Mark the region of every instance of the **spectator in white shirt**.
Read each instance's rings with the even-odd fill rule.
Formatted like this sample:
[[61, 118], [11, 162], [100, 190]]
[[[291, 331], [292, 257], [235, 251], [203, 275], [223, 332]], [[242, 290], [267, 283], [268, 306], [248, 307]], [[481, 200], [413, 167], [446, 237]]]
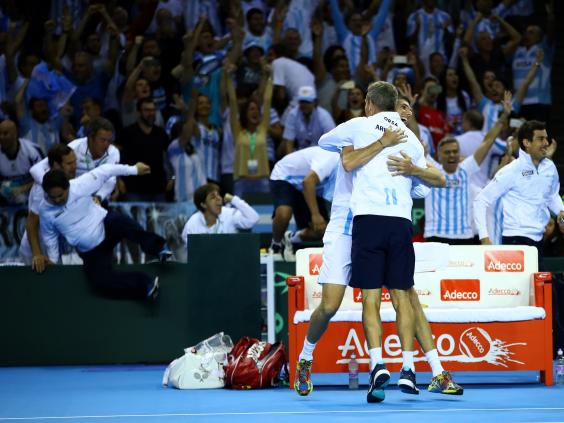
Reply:
[[282, 44], [275, 44], [268, 50], [268, 56], [272, 66], [274, 90], [273, 95], [273, 103], [280, 114], [285, 108], [288, 100], [291, 106], [297, 105], [297, 97], [301, 86], [314, 86], [315, 82], [314, 76], [308, 68], [295, 60], [288, 58], [286, 47]]
[[139, 224], [130, 218], [115, 212], [109, 212], [94, 202], [91, 197], [104, 183], [108, 178], [123, 175], [142, 175], [150, 173], [150, 167], [142, 163], [138, 163], [134, 166], [122, 165], [103, 165], [69, 182], [64, 172], [59, 170], [51, 170], [44, 175], [42, 187], [46, 195], [40, 206], [40, 227], [49, 258], [54, 263], [59, 257], [59, 235], [62, 235], [71, 246], [76, 248], [84, 264], [83, 268], [89, 281], [95, 289], [103, 295], [115, 298], [144, 298], [155, 299], [159, 289], [158, 279], [141, 272], [117, 272], [112, 269], [113, 251], [116, 245], [125, 238], [139, 244], [144, 252], [159, 257], [161, 261], [166, 261], [171, 255], [163, 238], [155, 234], [143, 230]]
[[315, 88], [311, 86], [304, 86], [300, 88], [297, 98], [299, 102], [299, 106], [292, 109], [288, 114], [284, 122], [283, 145], [281, 150], [285, 155], [297, 150], [317, 145], [318, 140], [322, 135], [335, 127], [334, 121], [331, 115], [328, 111], [317, 105]]
[[[231, 234], [236, 233], [240, 230], [247, 230], [252, 228], [259, 220], [259, 215], [249, 204], [237, 196], [234, 196], [228, 193], [222, 198], [220, 194], [219, 186], [212, 183], [208, 183], [198, 188], [194, 194], [194, 203], [199, 211], [192, 215], [185, 225], [182, 232], [182, 238], [183, 242], [187, 243], [187, 235], [192, 234]], [[227, 207], [230, 203], [233, 207]]]
[[[28, 201], [28, 214], [26, 222], [26, 230], [21, 240], [19, 253], [25, 264], [29, 264], [33, 270], [39, 273], [43, 272], [47, 264], [51, 263], [46, 255], [45, 242], [40, 238], [39, 229], [39, 211], [40, 205], [46, 195], [39, 182], [34, 182], [33, 186], [31, 189]], [[69, 180], [74, 179], [76, 175], [76, 156], [73, 150], [65, 144], [56, 144], [49, 150], [48, 157], [48, 169], [62, 170]], [[43, 163], [39, 163], [34, 166], [42, 167]]]
[[39, 147], [25, 139], [18, 138], [16, 125], [14, 121], [6, 119], [0, 123], [0, 204], [4, 202], [10, 204], [23, 204], [27, 201], [28, 193], [32, 186], [33, 182], [29, 172], [30, 168], [36, 163], [42, 159], [42, 153]]
[[[120, 152], [112, 143], [114, 136], [114, 128], [111, 122], [104, 118], [94, 118], [88, 125], [86, 131], [86, 137], [82, 138], [78, 138], [69, 143], [68, 146], [73, 149], [76, 155], [77, 164], [76, 175], [80, 176], [104, 164], [117, 164], [120, 160]], [[100, 201], [107, 200], [114, 190], [116, 183], [116, 177], [110, 177], [95, 195]], [[49, 169], [47, 159], [43, 159], [41, 166], [34, 166], [30, 172], [35, 182], [41, 184], [43, 176]]]
[[519, 128], [518, 139], [520, 148], [518, 159], [503, 167], [477, 197], [474, 203], [475, 222], [478, 229], [481, 243], [485, 245], [491, 244], [490, 236], [486, 222], [486, 211], [497, 199], [501, 198], [503, 206], [503, 223], [502, 240], [503, 244], [516, 245], [528, 245], [537, 247], [539, 255], [539, 270], [543, 270], [544, 264], [542, 257], [542, 240], [546, 225], [550, 218], [550, 213], [557, 215], [560, 229], [564, 230], [564, 206], [559, 193], [560, 186], [558, 173], [554, 162], [548, 158], [550, 142], [544, 123], [537, 121], [527, 121]]

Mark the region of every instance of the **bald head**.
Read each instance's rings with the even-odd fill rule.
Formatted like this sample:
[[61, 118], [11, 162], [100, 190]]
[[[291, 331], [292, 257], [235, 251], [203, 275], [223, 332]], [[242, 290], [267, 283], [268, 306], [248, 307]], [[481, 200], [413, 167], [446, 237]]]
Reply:
[[12, 152], [17, 146], [17, 128], [15, 122], [7, 119], [0, 122], [0, 146], [3, 151]]

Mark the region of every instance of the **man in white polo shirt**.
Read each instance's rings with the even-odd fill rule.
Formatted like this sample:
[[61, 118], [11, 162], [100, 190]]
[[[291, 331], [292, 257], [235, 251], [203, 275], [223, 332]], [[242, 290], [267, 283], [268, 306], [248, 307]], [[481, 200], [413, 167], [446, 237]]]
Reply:
[[[187, 241], [187, 235], [192, 234], [227, 234], [236, 233], [240, 230], [245, 230], [250, 229], [259, 221], [259, 215], [250, 205], [240, 198], [227, 193], [222, 199], [219, 186], [213, 183], [208, 183], [198, 188], [194, 193], [194, 203], [199, 210], [189, 218], [182, 231], [182, 239], [185, 244]], [[224, 207], [230, 203], [233, 207]]]
[[503, 244], [516, 245], [528, 245], [537, 247], [539, 257], [539, 270], [544, 270], [544, 263], [542, 253], [542, 240], [546, 225], [550, 217], [550, 213], [557, 215], [560, 227], [564, 232], [564, 206], [559, 193], [560, 186], [558, 173], [554, 162], [548, 158], [550, 143], [544, 122], [536, 121], [527, 121], [518, 130], [518, 140], [520, 148], [518, 158], [498, 171], [494, 178], [480, 193], [476, 198], [474, 204], [474, 216], [481, 243], [485, 245], [491, 244], [486, 221], [486, 211], [497, 199], [501, 198], [503, 207], [503, 221], [502, 240]]
[[33, 182], [29, 173], [30, 169], [34, 164], [42, 159], [42, 153], [39, 147], [27, 140], [18, 137], [16, 123], [7, 119], [0, 122], [0, 205], [3, 201], [8, 204], [25, 204]]
[[[329, 219], [325, 201], [331, 201], [335, 175], [339, 158], [338, 154], [326, 151], [316, 146], [297, 151], [286, 156], [276, 163], [270, 177], [270, 186], [274, 204], [273, 229], [273, 236], [270, 248], [275, 257], [289, 261], [294, 260], [292, 244], [304, 241], [321, 240], [325, 228], [325, 224]], [[298, 229], [294, 234], [286, 231], [293, 215]]]
[[42, 187], [46, 195], [40, 206], [40, 228], [49, 259], [54, 263], [59, 257], [59, 235], [63, 236], [69, 245], [76, 248], [83, 261], [83, 268], [90, 283], [103, 295], [115, 298], [144, 298], [155, 299], [159, 288], [158, 279], [141, 272], [117, 272], [112, 269], [113, 251], [116, 245], [124, 238], [139, 244], [145, 253], [159, 257], [161, 261], [166, 261], [171, 255], [166, 246], [164, 238], [143, 230], [139, 224], [128, 217], [115, 212], [109, 212], [94, 202], [92, 197], [110, 177], [133, 175], [144, 175], [150, 173], [150, 168], [141, 162], [134, 166], [120, 165], [102, 165], [70, 182], [62, 170], [49, 170], [43, 178]]
[[[32, 270], [42, 274], [49, 261], [48, 257], [44, 254], [45, 248], [39, 232], [39, 207], [44, 198], [45, 194], [40, 183], [34, 182], [28, 201], [28, 215], [26, 223], [26, 230], [21, 240], [19, 252], [25, 264], [31, 265]], [[76, 156], [73, 150], [65, 144], [55, 144], [50, 149], [48, 153], [48, 164], [50, 169], [55, 169], [62, 170], [69, 180], [74, 179], [76, 175]]]
[[[80, 176], [104, 164], [118, 164], [120, 160], [120, 155], [119, 151], [112, 143], [115, 132], [114, 128], [111, 122], [104, 118], [95, 118], [89, 124], [86, 132], [88, 137], [78, 138], [69, 143], [68, 146], [74, 150], [77, 162], [76, 175]], [[116, 177], [110, 177], [105, 183], [94, 195], [101, 201], [107, 200], [114, 190], [116, 183]], [[31, 169], [31, 174], [36, 183], [41, 184], [43, 176], [49, 169], [48, 160], [43, 160], [41, 164]]]

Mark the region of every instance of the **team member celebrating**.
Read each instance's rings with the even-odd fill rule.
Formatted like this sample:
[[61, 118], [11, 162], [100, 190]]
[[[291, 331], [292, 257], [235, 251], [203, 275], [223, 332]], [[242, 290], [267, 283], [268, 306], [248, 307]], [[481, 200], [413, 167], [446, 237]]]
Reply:
[[539, 270], [544, 270], [544, 264], [542, 254], [542, 240], [546, 225], [550, 218], [550, 212], [558, 216], [559, 225], [564, 231], [564, 206], [559, 193], [560, 184], [557, 170], [555, 165], [548, 157], [550, 143], [544, 123], [535, 120], [526, 122], [519, 128], [518, 139], [520, 149], [518, 158], [500, 170], [493, 179], [477, 196], [474, 203], [475, 221], [482, 244], [487, 245], [491, 244], [486, 221], [486, 210], [501, 197], [503, 208], [503, 219], [502, 240], [503, 244], [518, 245], [528, 245], [537, 247], [539, 255]]
[[124, 238], [139, 244], [145, 253], [158, 256], [163, 262], [172, 255], [165, 247], [165, 240], [158, 235], [144, 231], [139, 224], [127, 217], [115, 212], [109, 212], [94, 202], [91, 197], [112, 177], [130, 175], [145, 175], [150, 173], [150, 167], [140, 162], [134, 166], [120, 165], [103, 165], [69, 182], [64, 172], [60, 170], [49, 170], [43, 178], [42, 187], [46, 195], [40, 206], [40, 226], [49, 259], [54, 263], [58, 258], [59, 253], [58, 238], [61, 234], [71, 246], [76, 248], [84, 263], [84, 270], [88, 279], [92, 285], [105, 295], [117, 298], [156, 298], [159, 289], [158, 278], [153, 278], [141, 272], [117, 272], [112, 269], [113, 248]]
[[[330, 220], [324, 240], [323, 263], [318, 281], [322, 284], [322, 298], [321, 303], [312, 315], [308, 331], [296, 370], [295, 390], [301, 395], [308, 395], [313, 388], [310, 376], [315, 345], [324, 332], [329, 321], [337, 311], [342, 301], [346, 287], [350, 280], [352, 216], [349, 206], [352, 187], [352, 173], [348, 172], [339, 163]], [[428, 391], [452, 394], [462, 394], [462, 389], [452, 381], [451, 375], [442, 368], [434, 343], [429, 325], [424, 315], [415, 290], [411, 288], [410, 293], [410, 300], [414, 309], [417, 321], [416, 328], [416, 336], [424, 351], [433, 371], [433, 379]], [[402, 151], [402, 157], [389, 156], [388, 166], [393, 173], [416, 176], [427, 183], [437, 186], [444, 185], [445, 177], [428, 163], [425, 170], [411, 164], [411, 159]], [[357, 118], [343, 124], [323, 136], [319, 141], [322, 147], [331, 151], [339, 151], [343, 146], [343, 141], [348, 135], [350, 126], [355, 126]], [[387, 129], [382, 137], [364, 150], [369, 155], [375, 156], [386, 147], [395, 145], [405, 139], [399, 131], [393, 132]], [[408, 99], [400, 98], [396, 107], [403, 122], [407, 123], [413, 114]], [[377, 346], [370, 351], [372, 370], [379, 364], [383, 367], [381, 348]], [[375, 385], [367, 397], [368, 402], [378, 402], [384, 400], [384, 392]], [[381, 379], [379, 383], [383, 386], [389, 379], [389, 374], [385, 368], [381, 368]], [[378, 381], [376, 377], [371, 377], [371, 384]]]

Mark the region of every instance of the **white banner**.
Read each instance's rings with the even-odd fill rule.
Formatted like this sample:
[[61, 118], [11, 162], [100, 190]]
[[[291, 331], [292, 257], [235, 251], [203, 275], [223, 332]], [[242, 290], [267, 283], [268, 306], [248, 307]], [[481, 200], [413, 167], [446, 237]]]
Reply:
[[[449, 246], [445, 244], [429, 243], [415, 243], [416, 262], [415, 287], [423, 307], [444, 308], [478, 308], [527, 306], [531, 304], [530, 275], [538, 271], [537, 248], [526, 246]], [[321, 285], [316, 282], [322, 263], [322, 248], [300, 250], [297, 252], [296, 265], [297, 275], [304, 276], [308, 309], [313, 309], [321, 302]], [[348, 288], [340, 310], [358, 310], [362, 308], [360, 290]], [[382, 294], [382, 307], [391, 307], [390, 295], [385, 289]]]

